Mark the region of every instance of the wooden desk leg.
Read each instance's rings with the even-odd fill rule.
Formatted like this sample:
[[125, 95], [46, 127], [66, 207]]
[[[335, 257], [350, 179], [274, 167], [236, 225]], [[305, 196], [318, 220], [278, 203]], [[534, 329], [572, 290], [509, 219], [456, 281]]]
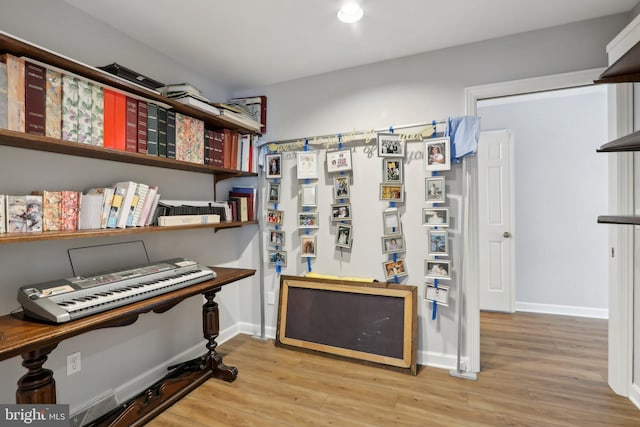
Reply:
[[203, 306], [202, 317], [203, 315], [203, 330], [204, 338], [208, 340], [206, 346], [209, 351], [205, 357], [205, 363], [212, 372], [212, 376], [223, 379], [225, 381], [231, 382], [235, 380], [238, 374], [237, 367], [227, 366], [222, 362], [222, 357], [215, 351], [217, 344], [215, 340], [219, 334], [219, 315], [218, 304], [214, 301], [215, 295], [221, 289], [216, 289], [203, 293], [207, 301]]
[[28, 369], [28, 373], [19, 379], [16, 394], [16, 403], [21, 404], [56, 404], [56, 394], [55, 381], [53, 377], [53, 371], [47, 369], [43, 369], [42, 366], [46, 361], [50, 353], [58, 344], [21, 354], [23, 358], [22, 366]]

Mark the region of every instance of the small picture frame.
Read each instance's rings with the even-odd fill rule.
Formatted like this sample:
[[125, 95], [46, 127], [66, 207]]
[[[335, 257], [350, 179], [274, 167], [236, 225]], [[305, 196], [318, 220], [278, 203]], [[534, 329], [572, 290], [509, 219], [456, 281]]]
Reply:
[[383, 210], [383, 233], [385, 236], [398, 234], [402, 232], [401, 227], [399, 212], [397, 208], [391, 208]]
[[349, 176], [333, 176], [334, 197], [336, 201], [344, 199], [350, 199], [350, 191]]
[[429, 208], [422, 208], [422, 222], [423, 226], [428, 227], [449, 227], [449, 208], [444, 208], [431, 207]]
[[268, 250], [268, 266], [275, 266], [279, 263], [280, 266], [285, 267], [287, 266], [287, 252], [282, 250]]
[[445, 203], [446, 199], [445, 188], [445, 178], [440, 176], [433, 177], [425, 177], [425, 202], [429, 204]]
[[301, 257], [304, 258], [313, 258], [317, 257], [316, 250], [316, 236], [304, 235], [300, 237]]
[[351, 248], [352, 244], [352, 225], [346, 224], [338, 224], [337, 227], [336, 237], [335, 244], [336, 247]]
[[387, 133], [378, 133], [377, 135], [378, 157], [398, 157], [402, 158], [405, 157], [405, 142], [401, 140], [399, 134]]
[[318, 212], [314, 212], [308, 211], [310, 212], [298, 212], [298, 228], [301, 229], [307, 229], [305, 228], [312, 229], [319, 228], [319, 216]]
[[270, 181], [268, 183], [268, 203], [279, 203], [280, 201], [280, 183], [277, 183]]
[[401, 159], [391, 158], [383, 158], [383, 183], [394, 183], [401, 184], [403, 181], [403, 163]]
[[380, 189], [379, 198], [381, 201], [404, 202], [404, 188], [403, 184], [380, 183]]
[[450, 170], [451, 166], [450, 161], [450, 142], [449, 137], [443, 137], [441, 138], [424, 139], [425, 148], [424, 146], [425, 171], [443, 171]]
[[326, 152], [327, 166], [327, 172], [329, 173], [344, 172], [352, 170], [352, 166], [351, 149], [341, 149], [343, 150], [328, 151]]
[[340, 204], [331, 204], [331, 222], [346, 221], [351, 221], [352, 218], [351, 213], [351, 203], [344, 203]]
[[267, 209], [267, 216], [266, 220], [267, 224], [281, 226], [283, 223], [284, 211], [272, 209]]
[[425, 277], [429, 278], [438, 279], [445, 279], [447, 280], [451, 278], [451, 260], [431, 259], [425, 259]]
[[432, 302], [437, 302], [439, 305], [448, 306], [449, 286], [443, 285], [438, 284], [437, 288], [434, 283], [427, 282], [425, 289], [425, 299]]
[[301, 207], [317, 207], [317, 184], [301, 184], [299, 187], [299, 198]]
[[445, 230], [433, 229], [428, 230], [428, 250], [427, 252], [429, 256], [445, 256], [449, 255], [448, 246], [448, 232]]
[[407, 276], [408, 274], [405, 264], [405, 260], [402, 258], [397, 258], [399, 259], [386, 261], [382, 262], [385, 279], [387, 281], [392, 280], [396, 277], [400, 277]]
[[296, 153], [297, 163], [297, 180], [310, 179], [318, 179], [318, 151], [299, 151]]
[[267, 179], [274, 179], [282, 177], [282, 155], [279, 153], [275, 154], [265, 154], [266, 173], [265, 174]]
[[404, 236], [401, 234], [395, 234], [381, 237], [382, 247], [382, 252], [385, 254], [397, 253], [404, 252], [405, 250]]
[[271, 229], [269, 230], [268, 241], [268, 245], [277, 247], [282, 246], [284, 246], [285, 242], [285, 231], [281, 230]]

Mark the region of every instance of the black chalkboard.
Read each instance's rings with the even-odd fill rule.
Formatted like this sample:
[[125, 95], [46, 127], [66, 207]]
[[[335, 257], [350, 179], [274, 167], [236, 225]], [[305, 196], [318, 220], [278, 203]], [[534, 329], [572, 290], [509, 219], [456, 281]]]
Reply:
[[320, 352], [401, 369], [416, 374], [416, 325], [417, 321], [416, 304], [417, 287], [413, 286], [382, 283], [347, 281], [289, 276], [282, 276], [280, 286], [280, 301], [276, 345]]

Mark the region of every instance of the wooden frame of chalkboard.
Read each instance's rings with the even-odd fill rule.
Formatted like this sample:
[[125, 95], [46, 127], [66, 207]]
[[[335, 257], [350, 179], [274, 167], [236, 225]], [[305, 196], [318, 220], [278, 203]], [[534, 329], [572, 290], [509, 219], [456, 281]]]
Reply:
[[280, 294], [275, 345], [297, 350], [316, 352], [417, 375], [417, 287], [409, 285], [333, 279], [311, 278], [282, 275], [280, 282]]

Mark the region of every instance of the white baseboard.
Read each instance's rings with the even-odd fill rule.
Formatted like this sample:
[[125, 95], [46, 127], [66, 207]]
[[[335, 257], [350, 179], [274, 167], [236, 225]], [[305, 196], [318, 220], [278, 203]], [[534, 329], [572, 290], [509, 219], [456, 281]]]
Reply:
[[636, 384], [632, 384], [630, 388], [629, 398], [634, 405], [639, 409], [640, 409], [640, 385]]
[[572, 306], [545, 304], [521, 302], [515, 302], [515, 311], [528, 312], [562, 315], [580, 317], [584, 317], [604, 319], [608, 319], [608, 309]]

